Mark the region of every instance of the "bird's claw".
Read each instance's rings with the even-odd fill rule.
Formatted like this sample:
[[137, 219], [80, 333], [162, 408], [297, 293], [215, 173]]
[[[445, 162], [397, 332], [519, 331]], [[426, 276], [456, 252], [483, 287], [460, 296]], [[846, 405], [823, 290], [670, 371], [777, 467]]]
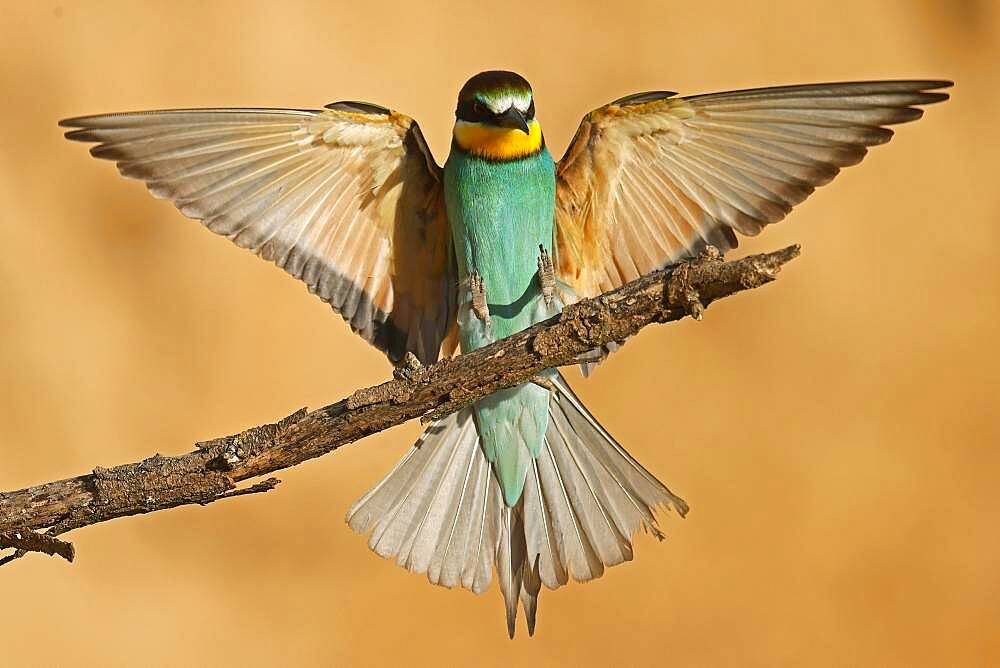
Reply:
[[530, 378], [530, 382], [551, 392], [555, 392], [556, 388], [552, 381], [545, 377], [540, 375], [535, 375]]
[[537, 261], [539, 282], [542, 296], [546, 305], [550, 307], [557, 286], [556, 284], [554, 268], [550, 255], [543, 245], [539, 245], [539, 249], [540, 253]]
[[473, 271], [469, 277], [472, 300], [472, 310], [476, 317], [488, 327], [491, 325], [491, 321], [486, 294], [486, 289], [482, 278], [478, 271]]
[[423, 367], [422, 363], [419, 360], [412, 352], [407, 351], [404, 357], [399, 364], [394, 368], [393, 375], [396, 380], [405, 380], [414, 381], [417, 374]]

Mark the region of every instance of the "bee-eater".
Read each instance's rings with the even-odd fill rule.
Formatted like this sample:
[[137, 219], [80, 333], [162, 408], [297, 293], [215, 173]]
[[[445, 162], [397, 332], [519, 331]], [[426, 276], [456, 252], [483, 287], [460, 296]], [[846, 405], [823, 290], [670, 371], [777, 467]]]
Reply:
[[[921, 105], [946, 100], [947, 81], [876, 81], [763, 88], [686, 97], [655, 91], [622, 98], [588, 113], [558, 164], [547, 150], [528, 81], [513, 72], [489, 71], [470, 78], [459, 94], [450, 155], [443, 169], [437, 166], [415, 121], [387, 108], [361, 102], [338, 102], [317, 110], [219, 108], [98, 115], [61, 121], [70, 139], [96, 143], [91, 154], [116, 161], [121, 174], [144, 180], [154, 196], [172, 200], [181, 212], [298, 277], [395, 364], [410, 353], [426, 365], [456, 350], [471, 351], [556, 314], [570, 301], [599, 294], [714, 245], [724, 252], [737, 246], [736, 232], [754, 236], [875, 146], [891, 139], [889, 125], [918, 119]], [[369, 547], [436, 584], [484, 592], [496, 568], [511, 638], [519, 600], [533, 634], [539, 590], [600, 577], [606, 568], [632, 559], [632, 536], [642, 527], [660, 538], [656, 510], [671, 507], [684, 516], [688, 506], [632, 458], [587, 411], [557, 371], [551, 369], [531, 383], [504, 390], [432, 424], [392, 471], [350, 509], [346, 521], [358, 532], [370, 532]]]

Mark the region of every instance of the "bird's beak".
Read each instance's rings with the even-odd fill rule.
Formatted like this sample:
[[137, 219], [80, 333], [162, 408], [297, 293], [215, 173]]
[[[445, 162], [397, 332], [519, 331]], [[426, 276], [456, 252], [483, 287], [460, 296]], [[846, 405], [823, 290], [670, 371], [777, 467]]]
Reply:
[[507, 111], [497, 117], [497, 122], [500, 127], [515, 129], [519, 129], [526, 134], [530, 134], [530, 129], [523, 113], [515, 107], [511, 106]]

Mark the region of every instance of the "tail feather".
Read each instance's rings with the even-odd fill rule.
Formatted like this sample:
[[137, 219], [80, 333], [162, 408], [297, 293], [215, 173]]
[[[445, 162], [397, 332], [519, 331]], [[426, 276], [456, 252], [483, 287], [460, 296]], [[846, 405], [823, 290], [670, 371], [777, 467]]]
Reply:
[[374, 488], [354, 504], [347, 516], [349, 526], [360, 533], [370, 532], [369, 547], [381, 556], [396, 559], [398, 564], [414, 572], [427, 574], [432, 583], [448, 587], [460, 585], [479, 594], [488, 589], [492, 576], [492, 561], [495, 554], [502, 500], [489, 466], [479, 447], [470, 408], [437, 421], [430, 426], [397, 466]]
[[584, 445], [610, 470], [615, 471], [618, 484], [640, 505], [647, 509], [643, 512], [649, 530], [656, 530], [655, 516], [651, 511], [660, 506], [667, 508], [672, 507], [683, 517], [689, 508], [685, 501], [672, 493], [660, 481], [633, 458], [603, 427], [589, 412], [560, 375], [554, 381], [558, 389], [557, 400], [569, 404], [564, 410], [576, 433], [582, 436], [589, 431], [594, 432], [591, 437], [581, 439]]
[[[461, 479], [454, 492], [457, 496], [453, 501], [452, 512], [443, 514], [446, 520], [441, 537], [441, 546], [436, 550], [427, 570], [428, 577], [431, 582], [450, 588], [459, 585], [475, 591], [483, 591], [488, 586], [491, 574], [491, 566], [488, 558], [483, 558], [483, 538], [488, 509], [493, 506], [491, 492], [492, 481], [489, 465], [477, 456], [477, 448], [474, 438], [470, 447], [466, 447], [468, 463]], [[469, 560], [468, 554], [475, 555]]]
[[[475, 460], [474, 449], [456, 447], [457, 443], [471, 431], [467, 423], [457, 430], [458, 435], [451, 444], [446, 440], [433, 460], [439, 464], [430, 468], [424, 477], [430, 478], [437, 476], [436, 484], [428, 485], [420, 501], [409, 505], [415, 508], [414, 516], [405, 518], [415, 528], [403, 542], [400, 548], [408, 554], [407, 561], [399, 565], [416, 572], [427, 572], [437, 552], [446, 550], [446, 546], [440, 546], [442, 533], [455, 524], [454, 520], [450, 522], [447, 514], [440, 512], [442, 508], [455, 509], [454, 516], [458, 517], [458, 500], [464, 490], [464, 473]], [[420, 487], [415, 485], [415, 494], [422, 494]]]
[[538, 570], [538, 558], [537, 555], [531, 564], [526, 563], [522, 573], [522, 582], [519, 596], [522, 607], [524, 609], [529, 636], [534, 635], [537, 607], [537, 600], [542, 584]]
[[[410, 459], [416, 464], [407, 468], [407, 484], [393, 501], [390, 512], [384, 514], [372, 533], [372, 549], [383, 556], [396, 556], [399, 564], [406, 568], [411, 568], [415, 561], [420, 564], [427, 556], [415, 544], [429, 517], [432, 521], [439, 517], [430, 517], [434, 502], [448, 476], [454, 469], [453, 462], [460, 449], [453, 446], [464, 431], [460, 429], [449, 432], [428, 457], [422, 458], [422, 466], [417, 458]], [[432, 442], [428, 438], [425, 447]]]
[[631, 457], [586, 410], [559, 374], [553, 374], [554, 389], [549, 400], [548, 421], [541, 453], [531, 460], [522, 495], [513, 506], [506, 505], [500, 484], [485, 455], [469, 408], [434, 423], [387, 477], [353, 506], [346, 519], [352, 528], [362, 533], [370, 531], [369, 547], [414, 572], [425, 573], [432, 583], [449, 587], [460, 585], [479, 594], [489, 586], [495, 566], [505, 604], [508, 633], [513, 637], [518, 604], [524, 609], [530, 635], [534, 630], [538, 596], [542, 585], [554, 590], [573, 580], [586, 581], [601, 576], [606, 568], [633, 559], [632, 536], [642, 528], [663, 539], [656, 520], [656, 509], [673, 507], [683, 517], [688, 507]]
[[[539, 498], [542, 488], [542, 472], [545, 472], [546, 480], [551, 480], [551, 469], [545, 462], [535, 459], [529, 472], [522, 502], [525, 516], [530, 518], [526, 523], [526, 542], [534, 547], [541, 554], [554, 555], [563, 553], [561, 546], [563, 539], [558, 516], [551, 511], [544, 499]], [[536, 559], [536, 569], [542, 582], [552, 589], [565, 584], [569, 581], [569, 574], [563, 558]], [[551, 491], [555, 488], [550, 482], [546, 488]], [[544, 453], [548, 456], [548, 447], [546, 441]]]
[[[592, 511], [593, 501], [585, 496], [584, 483], [576, 466], [569, 462], [570, 456], [566, 451], [568, 445], [551, 426], [545, 438], [543, 456], [538, 458], [540, 477], [540, 488], [533, 497], [546, 506], [556, 531], [558, 551], [545, 550], [551, 543], [533, 544], [533, 548], [539, 551], [540, 563], [553, 562], [552, 568], [541, 567], [541, 571], [555, 570], [555, 562], [559, 562], [561, 568], [578, 581], [587, 581], [603, 574], [604, 566], [595, 548], [588, 520]], [[546, 581], [547, 587], [556, 588], [566, 582]], [[539, 513], [529, 508], [526, 514], [530, 517], [538, 517]]]
[[524, 583], [523, 578], [527, 555], [524, 527], [519, 510], [505, 505], [502, 511], [501, 537], [497, 547], [496, 562], [500, 587], [505, 603], [506, 619], [508, 634], [511, 639], [514, 637], [517, 607]]

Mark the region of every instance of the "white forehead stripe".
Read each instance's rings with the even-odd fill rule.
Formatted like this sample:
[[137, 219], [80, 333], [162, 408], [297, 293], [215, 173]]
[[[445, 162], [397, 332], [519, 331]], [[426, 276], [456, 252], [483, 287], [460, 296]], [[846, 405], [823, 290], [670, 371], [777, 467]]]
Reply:
[[531, 94], [526, 91], [515, 91], [505, 90], [494, 96], [478, 96], [495, 114], [500, 114], [506, 111], [513, 106], [521, 112], [527, 112], [531, 102]]

